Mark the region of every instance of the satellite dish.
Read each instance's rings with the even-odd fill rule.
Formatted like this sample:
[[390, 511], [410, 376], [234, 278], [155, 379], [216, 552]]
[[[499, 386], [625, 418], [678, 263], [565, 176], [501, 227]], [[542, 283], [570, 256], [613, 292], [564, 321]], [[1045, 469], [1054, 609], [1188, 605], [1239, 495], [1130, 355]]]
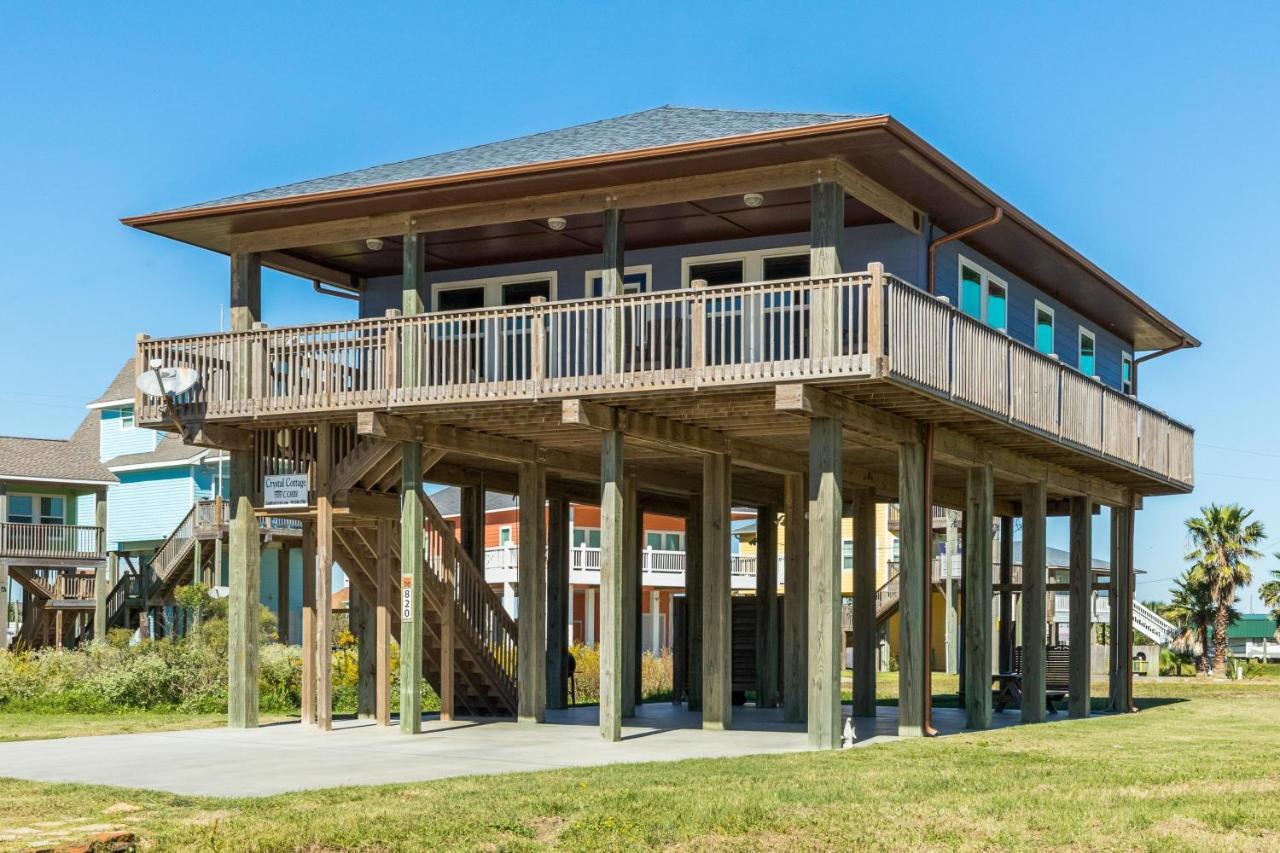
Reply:
[[160, 367], [154, 364], [151, 369], [137, 376], [136, 385], [144, 394], [154, 397], [163, 397], [182, 394], [198, 383], [200, 374], [194, 368], [180, 367]]

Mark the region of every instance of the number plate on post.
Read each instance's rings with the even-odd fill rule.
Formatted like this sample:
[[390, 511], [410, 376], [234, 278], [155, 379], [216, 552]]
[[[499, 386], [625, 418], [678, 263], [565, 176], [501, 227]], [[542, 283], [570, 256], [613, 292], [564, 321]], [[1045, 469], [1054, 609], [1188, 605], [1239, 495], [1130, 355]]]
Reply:
[[413, 575], [402, 575], [401, 614], [401, 622], [413, 622], [414, 616]]

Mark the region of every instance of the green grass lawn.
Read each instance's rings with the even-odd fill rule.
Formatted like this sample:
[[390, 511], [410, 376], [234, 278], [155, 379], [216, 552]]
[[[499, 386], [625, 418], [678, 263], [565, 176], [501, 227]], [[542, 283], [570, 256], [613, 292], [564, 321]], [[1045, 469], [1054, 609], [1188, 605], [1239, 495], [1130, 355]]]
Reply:
[[[120, 827], [136, 832], [150, 849], [285, 850], [479, 848], [667, 846], [752, 848], [959, 847], [1214, 850], [1280, 849], [1280, 680], [1206, 683], [1189, 680], [1138, 685], [1141, 714], [1031, 726], [840, 752], [629, 765], [367, 788], [345, 788], [253, 800], [209, 799], [112, 788], [0, 781], [0, 843], [19, 849], [52, 836], [70, 841], [87, 827]], [[934, 686], [940, 693], [955, 688], [940, 677]]]
[[[226, 714], [187, 714], [176, 712], [147, 712], [139, 711], [114, 714], [72, 714], [36, 712], [0, 712], [0, 742], [33, 740], [68, 737], [209, 728], [226, 725]], [[263, 722], [276, 722], [287, 718], [282, 716], [264, 715]]]

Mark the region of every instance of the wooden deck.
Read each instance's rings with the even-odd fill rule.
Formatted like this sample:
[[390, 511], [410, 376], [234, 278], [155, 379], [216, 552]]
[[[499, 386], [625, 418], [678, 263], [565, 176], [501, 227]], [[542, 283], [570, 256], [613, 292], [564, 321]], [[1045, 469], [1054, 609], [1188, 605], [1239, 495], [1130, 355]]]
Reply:
[[105, 545], [103, 528], [90, 525], [37, 524], [0, 522], [0, 559], [15, 565], [62, 567], [92, 566], [105, 561]]
[[[822, 385], [868, 405], [924, 423], [937, 423], [994, 444], [1133, 487], [1146, 494], [1190, 491], [1193, 483], [1193, 433], [1187, 426], [966, 316], [951, 305], [874, 268], [868, 272], [821, 278], [667, 291], [513, 307], [356, 320], [350, 322], [138, 341], [139, 365], [155, 360], [199, 370], [202, 382], [178, 400], [177, 413], [187, 423], [255, 427], [352, 419], [358, 412], [391, 411], [541, 442], [557, 438], [535, 429], [539, 421], [559, 420], [558, 400], [587, 397], [732, 433], [744, 422], [755, 439], [787, 434], [764, 415], [774, 415], [773, 387], [791, 382]], [[139, 423], [164, 428], [169, 422], [158, 400], [138, 400]], [[793, 437], [803, 440], [802, 424], [796, 422]], [[233, 381], [243, 367], [249, 379]]]

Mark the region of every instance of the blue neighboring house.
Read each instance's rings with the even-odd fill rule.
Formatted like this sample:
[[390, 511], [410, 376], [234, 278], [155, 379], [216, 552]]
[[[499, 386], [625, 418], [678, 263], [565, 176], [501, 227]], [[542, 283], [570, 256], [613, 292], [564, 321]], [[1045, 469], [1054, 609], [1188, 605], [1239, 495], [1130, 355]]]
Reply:
[[[107, 487], [107, 550], [118, 552], [126, 563], [139, 568], [160, 548], [197, 502], [228, 495], [228, 458], [224, 452], [189, 446], [170, 434], [136, 426], [134, 414], [134, 362], [127, 361], [101, 396], [86, 407], [98, 415], [99, 460], [116, 480]], [[289, 592], [290, 626], [288, 642], [301, 642], [301, 610], [302, 552], [296, 548], [291, 551]], [[276, 613], [278, 596], [277, 549], [268, 547], [262, 554], [261, 602]], [[219, 584], [226, 584], [225, 564], [220, 570]]]

